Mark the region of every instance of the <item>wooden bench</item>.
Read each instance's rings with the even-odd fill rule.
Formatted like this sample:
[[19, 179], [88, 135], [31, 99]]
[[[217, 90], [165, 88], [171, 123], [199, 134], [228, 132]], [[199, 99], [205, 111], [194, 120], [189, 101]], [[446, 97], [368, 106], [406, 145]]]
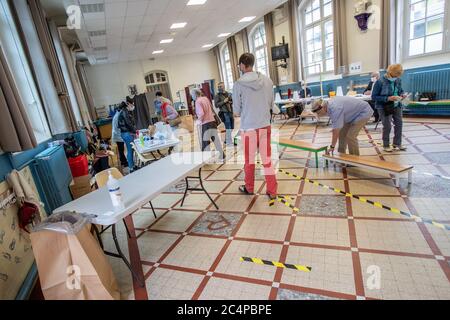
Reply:
[[323, 155], [324, 159], [333, 163], [333, 162], [360, 167], [373, 170], [391, 174], [395, 176], [396, 187], [400, 187], [400, 175], [408, 172], [408, 183], [412, 185], [412, 172], [413, 166], [401, 165], [401, 164], [383, 161], [368, 160], [358, 156], [343, 154], [336, 154], [334, 155]]
[[326, 152], [328, 148], [328, 146], [320, 145], [298, 140], [284, 139], [280, 139], [278, 143], [281, 146], [306, 151], [313, 152], [315, 155], [315, 160], [317, 169], [319, 166], [319, 161], [318, 154], [321, 152]]

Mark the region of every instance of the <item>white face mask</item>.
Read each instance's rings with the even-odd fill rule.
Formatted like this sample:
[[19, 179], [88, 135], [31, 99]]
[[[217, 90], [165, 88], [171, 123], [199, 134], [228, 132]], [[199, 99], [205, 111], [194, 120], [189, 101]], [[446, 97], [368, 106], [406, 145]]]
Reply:
[[377, 80], [377, 78], [376, 77], [372, 77], [371, 80], [372, 82], [376, 82]]

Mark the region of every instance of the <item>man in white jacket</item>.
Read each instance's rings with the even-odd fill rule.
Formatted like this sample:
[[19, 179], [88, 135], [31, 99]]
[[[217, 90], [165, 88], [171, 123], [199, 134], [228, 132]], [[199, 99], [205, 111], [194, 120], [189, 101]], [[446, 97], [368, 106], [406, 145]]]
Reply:
[[274, 103], [273, 92], [273, 82], [267, 77], [258, 72], [253, 71], [255, 60], [254, 54], [246, 53], [239, 58], [239, 67], [242, 74], [241, 78], [234, 84], [233, 92], [234, 112], [237, 117], [241, 117], [241, 135], [244, 147], [245, 163], [244, 169], [245, 173], [245, 185], [238, 188], [242, 193], [249, 194], [254, 194], [255, 166], [255, 160], [258, 149], [263, 163], [267, 188], [267, 195], [272, 199], [276, 198], [278, 185], [271, 159], [271, 112]]

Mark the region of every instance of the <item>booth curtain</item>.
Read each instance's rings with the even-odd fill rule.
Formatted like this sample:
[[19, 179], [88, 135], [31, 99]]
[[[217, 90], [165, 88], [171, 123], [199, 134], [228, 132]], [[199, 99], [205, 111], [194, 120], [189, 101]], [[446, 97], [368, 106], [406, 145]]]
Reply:
[[333, 1], [333, 13], [334, 35], [334, 59], [335, 75], [340, 74], [347, 73], [348, 63], [347, 35], [346, 18], [346, 1]]
[[250, 48], [248, 35], [247, 28], [245, 28], [239, 32], [239, 34], [242, 40], [243, 45], [243, 49], [244, 53], [248, 53], [250, 52]]
[[275, 46], [275, 38], [274, 31], [273, 18], [272, 11], [264, 16], [264, 21], [266, 37], [267, 51], [269, 75], [275, 85], [279, 85], [278, 72], [276, 65], [276, 62], [272, 61], [272, 55], [271, 48]]
[[57, 54], [55, 49], [47, 22], [46, 16], [39, 0], [28, 0], [28, 3], [30, 10], [41, 44], [45, 56], [50, 69], [53, 81], [58, 94], [65, 117], [69, 127], [73, 131], [77, 131], [78, 129], [76, 118], [74, 114], [61, 67], [58, 60]]
[[62, 48], [63, 53], [63, 57], [66, 63], [67, 68], [69, 75], [73, 88], [80, 112], [82, 118], [85, 125], [86, 126], [93, 121], [89, 112], [78, 74], [76, 68], [76, 59], [74, 50], [73, 46], [69, 47], [62, 39], [60, 35], [60, 40]]
[[237, 67], [238, 63], [238, 58], [236, 42], [235, 36], [232, 36], [227, 39], [227, 44], [230, 57], [230, 62], [232, 71], [233, 81], [237, 81], [239, 79], [239, 75]]
[[[289, 24], [290, 42], [290, 66], [292, 74], [292, 82], [299, 82], [299, 69], [300, 65], [299, 60], [299, 53], [302, 50], [298, 48], [301, 47], [300, 41], [298, 41], [299, 37], [298, 32], [298, 4], [297, 0], [289, 0], [287, 5], [288, 5]], [[303, 79], [303, 72], [301, 72], [302, 77]]]
[[6, 152], [19, 152], [34, 148], [37, 146], [37, 142], [23, 103], [21, 99], [13, 77], [6, 60], [2, 47], [0, 46], [0, 126], [0, 149]]
[[220, 51], [219, 44], [212, 49], [214, 54], [215, 55], [218, 67], [220, 79], [220, 81], [224, 81], [224, 75], [222, 67]]
[[83, 62], [77, 61], [76, 64], [76, 69], [80, 82], [81, 87], [84, 95], [88, 110], [91, 119], [96, 119], [96, 115], [95, 106], [90, 89], [87, 78]]
[[390, 63], [391, 43], [391, 27], [390, 29], [391, 21], [391, 0], [381, 0], [381, 8], [380, 12], [381, 16], [381, 26], [380, 49], [380, 69], [387, 69]]

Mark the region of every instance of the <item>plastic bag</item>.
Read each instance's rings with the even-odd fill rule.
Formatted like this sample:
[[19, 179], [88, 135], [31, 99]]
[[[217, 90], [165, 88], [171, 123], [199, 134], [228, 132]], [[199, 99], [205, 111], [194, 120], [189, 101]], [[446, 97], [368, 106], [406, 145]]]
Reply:
[[37, 232], [45, 230], [72, 235], [78, 234], [83, 228], [86, 224], [90, 223], [95, 216], [73, 212], [65, 211], [66, 212], [57, 213], [50, 216], [45, 220], [41, 223], [33, 228], [31, 232]]

